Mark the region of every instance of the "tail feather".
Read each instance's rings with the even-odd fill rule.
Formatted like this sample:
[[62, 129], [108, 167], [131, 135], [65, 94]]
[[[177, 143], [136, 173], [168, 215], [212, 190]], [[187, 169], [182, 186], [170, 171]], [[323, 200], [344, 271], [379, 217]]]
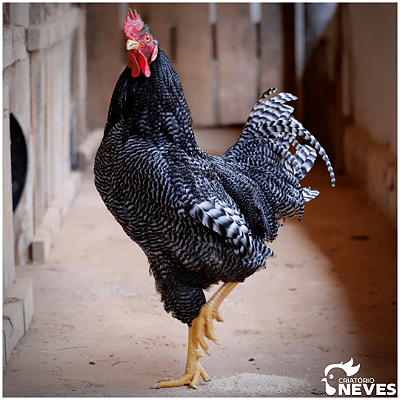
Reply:
[[[319, 191], [301, 187], [300, 182], [312, 168], [319, 154], [325, 162], [331, 179], [332, 186], [335, 186], [335, 177], [331, 163], [324, 149], [314, 136], [301, 125], [292, 115], [294, 108], [284, 103], [297, 99], [289, 93], [281, 93], [272, 98], [267, 98], [277, 89], [270, 89], [263, 94], [254, 106], [250, 113], [246, 123], [236, 144], [226, 151], [222, 158], [228, 164], [235, 165], [236, 174], [224, 180], [224, 173], [219, 176], [220, 180], [227, 192], [239, 206], [248, 221], [252, 230], [259, 234], [260, 229], [264, 232], [266, 240], [271, 241], [276, 237], [279, 219], [287, 217], [292, 218], [297, 216], [300, 221], [304, 212], [304, 203], [310, 201], [318, 195]], [[239, 179], [243, 175], [251, 182], [247, 184], [245, 179]], [[252, 191], [247, 188], [257, 188]], [[300, 138], [305, 139], [300, 142]]]
[[317, 190], [311, 190], [311, 188], [302, 188], [302, 192], [303, 196], [305, 202], [307, 202], [313, 199], [319, 195], [319, 191]]
[[300, 180], [302, 180], [312, 168], [317, 157], [317, 152], [310, 146], [306, 145], [298, 149], [294, 155], [296, 159], [299, 167], [299, 169], [294, 171], [296, 177]]
[[[261, 136], [270, 140], [273, 146], [273, 150], [278, 154], [286, 161], [293, 165], [295, 172], [302, 171], [297, 177], [302, 179], [314, 164], [315, 158], [311, 157], [310, 146], [300, 144], [297, 140], [298, 136], [308, 141], [315, 150], [323, 159], [330, 175], [332, 186], [335, 186], [335, 177], [331, 163], [324, 149], [314, 136], [307, 130], [292, 115], [294, 108], [284, 103], [297, 99], [297, 97], [289, 93], [281, 93], [272, 98], [267, 97], [276, 91], [276, 89], [270, 89], [264, 92], [251, 111], [241, 136], [243, 139], [247, 139]], [[308, 160], [305, 166], [302, 160], [302, 154], [309, 154]], [[294, 157], [289, 150], [292, 145], [296, 150]]]

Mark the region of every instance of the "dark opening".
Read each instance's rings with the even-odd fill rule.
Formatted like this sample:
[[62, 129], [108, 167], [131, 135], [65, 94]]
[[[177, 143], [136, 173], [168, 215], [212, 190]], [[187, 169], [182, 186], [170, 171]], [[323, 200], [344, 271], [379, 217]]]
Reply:
[[12, 114], [10, 114], [10, 128], [11, 150], [11, 159], [12, 181], [12, 191], [13, 211], [15, 211], [21, 199], [26, 180], [28, 159], [26, 142], [21, 128], [18, 122]]
[[294, 19], [295, 14], [294, 3], [283, 3], [282, 6], [282, 14], [284, 49], [284, 58], [283, 56], [284, 63], [283, 68], [284, 90], [292, 93], [296, 93], [295, 63], [295, 34], [294, 29], [295, 17]]

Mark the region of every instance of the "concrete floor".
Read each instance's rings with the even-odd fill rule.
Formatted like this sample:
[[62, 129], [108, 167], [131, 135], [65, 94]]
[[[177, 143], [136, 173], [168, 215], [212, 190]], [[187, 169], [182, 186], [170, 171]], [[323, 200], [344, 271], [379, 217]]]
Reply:
[[[306, 211], [302, 222], [288, 221], [272, 246], [278, 257], [268, 262], [268, 267], [252, 276], [229, 295], [220, 308], [225, 323], [214, 323], [219, 345], [210, 344], [210, 355], [202, 358], [202, 364], [213, 380], [209, 383], [200, 384], [197, 391], [185, 387], [159, 390], [150, 388], [161, 378], [181, 376], [186, 362], [187, 328], [165, 312], [154, 289], [153, 278], [149, 276], [146, 258], [137, 245], [130, 241], [105, 208], [95, 190], [91, 172], [84, 172], [81, 190], [66, 217], [46, 263], [17, 268], [18, 277], [33, 279], [35, 311], [31, 325], [13, 353], [4, 374], [3, 390], [6, 397], [63, 397], [103, 397], [144, 396], [149, 397], [292, 396], [325, 396], [324, 370], [327, 365], [353, 360], [361, 366], [357, 377], [374, 378], [375, 383], [397, 383], [396, 332], [397, 295], [396, 290], [396, 233], [394, 228], [366, 204], [361, 193], [345, 178], [339, 177], [336, 189], [329, 188], [329, 174], [317, 165], [306, 179], [306, 184], [321, 191], [320, 196], [306, 205]], [[256, 388], [244, 388], [238, 384], [251, 381]]]

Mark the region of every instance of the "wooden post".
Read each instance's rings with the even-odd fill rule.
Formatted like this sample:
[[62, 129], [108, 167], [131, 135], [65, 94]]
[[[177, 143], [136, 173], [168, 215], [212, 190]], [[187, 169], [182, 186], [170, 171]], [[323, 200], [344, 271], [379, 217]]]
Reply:
[[256, 36], [250, 20], [249, 9], [249, 3], [217, 3], [217, 41], [218, 63], [218, 75], [220, 114], [220, 124], [241, 124], [245, 122], [251, 109], [257, 100], [257, 71], [255, 63], [256, 45]]

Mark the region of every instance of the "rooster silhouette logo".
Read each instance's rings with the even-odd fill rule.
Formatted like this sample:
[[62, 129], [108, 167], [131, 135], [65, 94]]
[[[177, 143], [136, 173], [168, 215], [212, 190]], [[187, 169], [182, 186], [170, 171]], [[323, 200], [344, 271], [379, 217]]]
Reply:
[[336, 393], [336, 389], [329, 384], [328, 381], [328, 377], [331, 381], [334, 377], [333, 373], [328, 373], [333, 369], [337, 368], [341, 369], [345, 372], [347, 376], [352, 376], [356, 374], [359, 370], [360, 368], [360, 364], [356, 365], [358, 366], [353, 366], [353, 360], [351, 357], [350, 361], [344, 364], [342, 362], [339, 364], [334, 364], [328, 365], [325, 369], [325, 376], [322, 380], [320, 380], [325, 382], [325, 390], [327, 394], [332, 396]]

